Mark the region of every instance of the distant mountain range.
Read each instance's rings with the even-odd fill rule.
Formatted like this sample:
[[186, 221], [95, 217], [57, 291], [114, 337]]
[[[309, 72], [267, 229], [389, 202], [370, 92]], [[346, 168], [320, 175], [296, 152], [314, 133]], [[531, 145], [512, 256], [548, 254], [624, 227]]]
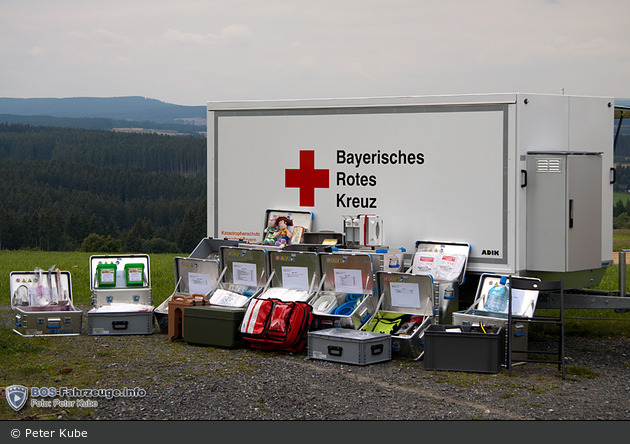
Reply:
[[88, 97], [66, 98], [30, 98], [26, 99], [14, 98], [0, 98], [0, 114], [7, 114], [29, 116], [46, 116], [72, 118], [107, 118], [119, 120], [127, 120], [143, 122], [148, 121], [160, 123], [180, 123], [184, 120], [197, 121], [206, 119], [206, 106], [189, 106], [177, 105], [138, 96], [130, 96], [128, 97], [98, 98]]
[[[176, 105], [139, 96], [105, 98], [87, 97], [65, 98], [0, 98], [0, 122], [60, 126], [109, 129], [123, 127], [128, 128], [136, 126], [145, 128], [164, 129], [189, 133], [204, 133], [206, 129], [207, 110], [205, 105], [195, 106]], [[615, 98], [615, 105], [630, 106], [630, 98]], [[623, 134], [627, 133], [625, 120]], [[104, 123], [98, 120], [109, 119]], [[153, 122], [159, 125], [152, 125]]]

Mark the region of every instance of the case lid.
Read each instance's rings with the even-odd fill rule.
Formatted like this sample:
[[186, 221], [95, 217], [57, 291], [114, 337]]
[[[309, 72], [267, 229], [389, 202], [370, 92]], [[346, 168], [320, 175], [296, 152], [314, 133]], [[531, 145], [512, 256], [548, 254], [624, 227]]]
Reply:
[[332, 328], [321, 330], [308, 332], [308, 336], [330, 337], [331, 338], [352, 340], [367, 341], [375, 339], [382, 339], [392, 336], [388, 334], [377, 332], [373, 332], [343, 328]]
[[219, 261], [210, 259], [202, 259], [175, 257], [174, 261], [175, 289], [174, 293], [187, 294], [208, 294], [216, 284], [219, 276]]
[[[101, 264], [116, 264], [117, 267], [115, 284], [114, 288], [127, 288], [127, 280], [125, 276], [125, 267], [129, 264], [144, 265], [144, 284], [140, 286], [149, 289], [151, 285], [150, 278], [150, 263], [149, 256], [144, 254], [136, 254], [132, 255], [94, 255], [89, 257], [90, 283], [90, 289], [93, 291], [98, 288], [98, 279], [97, 270]], [[108, 288], [112, 288], [110, 285]]]
[[437, 281], [452, 281], [457, 280], [460, 285], [464, 283], [467, 263], [471, 248], [469, 243], [455, 242], [449, 242], [427, 241], [416, 241], [416, 247], [409, 270], [410, 273], [417, 274], [429, 274]]
[[[270, 226], [270, 222], [275, 220], [279, 217], [285, 217], [292, 221], [293, 225], [288, 228], [293, 233], [295, 227], [302, 227], [307, 231], [312, 231], [313, 212], [299, 211], [277, 210], [268, 209], [266, 212], [262, 233], [263, 235], [261, 241], [264, 243], [267, 236], [267, 230]], [[271, 225], [275, 228], [275, 221]]]
[[371, 255], [367, 253], [344, 253], [335, 252], [331, 253], [319, 253], [322, 281], [322, 291], [341, 293], [373, 294], [375, 290], [373, 264]]
[[[517, 316], [532, 317], [534, 313], [539, 293], [537, 290], [513, 290], [512, 295], [512, 314]], [[486, 311], [484, 307], [489, 291], [499, 281], [503, 275], [493, 274], [482, 274], [480, 278], [475, 300], [471, 306], [473, 310], [493, 315], [499, 315], [502, 313], [495, 313]], [[521, 279], [531, 279], [540, 282], [539, 278], [518, 277]], [[509, 288], [509, 276], [507, 276], [507, 287]], [[507, 314], [503, 315], [507, 318]]]
[[268, 253], [271, 273], [271, 287], [280, 287], [301, 290], [312, 292], [316, 291], [320, 287], [321, 271], [318, 253], [314, 252], [294, 251], [272, 251]]
[[253, 287], [263, 287], [268, 279], [268, 269], [269, 271], [267, 250], [258, 248], [235, 247], [225, 246], [220, 248], [220, 263], [222, 276], [222, 282]]
[[237, 246], [241, 243], [241, 241], [225, 239], [203, 238], [189, 256], [189, 258], [202, 259], [211, 259], [218, 260], [220, 257], [220, 248], [223, 246]]
[[397, 312], [408, 314], [417, 314], [427, 316], [432, 316], [434, 312], [433, 293], [433, 281], [432, 276], [397, 272], [388, 272], [378, 271], [377, 277], [379, 292], [382, 298], [381, 305], [379, 310]]
[[58, 269], [47, 271], [37, 269], [33, 271], [15, 271], [10, 273], [10, 286], [11, 308], [29, 306], [33, 307], [44, 306], [72, 305], [72, 285], [70, 271], [60, 271]]

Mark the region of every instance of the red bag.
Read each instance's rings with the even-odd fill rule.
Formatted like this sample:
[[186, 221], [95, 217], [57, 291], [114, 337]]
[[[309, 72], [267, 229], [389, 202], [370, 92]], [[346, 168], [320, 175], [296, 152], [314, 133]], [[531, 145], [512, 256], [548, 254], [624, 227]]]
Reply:
[[313, 319], [312, 307], [308, 303], [301, 301], [284, 301], [277, 299], [253, 299], [249, 304], [240, 327], [240, 332], [243, 338], [250, 343], [251, 347], [256, 349], [289, 353], [302, 351], [306, 345], [308, 332]]

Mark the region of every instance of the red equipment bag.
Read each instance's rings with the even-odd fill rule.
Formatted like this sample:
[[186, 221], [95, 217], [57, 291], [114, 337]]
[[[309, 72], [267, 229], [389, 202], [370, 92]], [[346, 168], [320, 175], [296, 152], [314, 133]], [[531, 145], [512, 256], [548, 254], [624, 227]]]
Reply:
[[251, 347], [256, 349], [289, 353], [300, 352], [306, 346], [309, 329], [313, 319], [312, 307], [308, 303], [301, 301], [284, 301], [277, 299], [253, 299], [249, 304], [240, 327], [240, 332], [243, 338], [250, 343]]

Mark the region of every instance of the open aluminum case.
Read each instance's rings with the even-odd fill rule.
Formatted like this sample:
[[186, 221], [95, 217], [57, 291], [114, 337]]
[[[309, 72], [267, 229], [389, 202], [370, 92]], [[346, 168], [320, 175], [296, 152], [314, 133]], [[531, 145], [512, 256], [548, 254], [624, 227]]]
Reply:
[[15, 323], [14, 332], [24, 337], [43, 336], [77, 336], [81, 333], [82, 323], [82, 311], [77, 309], [73, 306], [71, 277], [70, 272], [57, 270], [53, 271], [15, 271], [10, 273], [11, 307], [15, 314]]
[[468, 243], [428, 241], [417, 241], [410, 267], [406, 273], [426, 275], [431, 275], [433, 279], [435, 308], [436, 312], [436, 322], [440, 324], [451, 324], [453, 313], [459, 310], [459, 288], [464, 282], [467, 263], [471, 248]]
[[[498, 313], [486, 311], [484, 307], [490, 289], [499, 282], [502, 275], [494, 274], [482, 274], [480, 278], [475, 300], [467, 310], [453, 313], [453, 324], [458, 325], [478, 327], [480, 324], [506, 328], [507, 326], [507, 313]], [[515, 290], [513, 293], [513, 315], [528, 317], [532, 317], [534, 313], [538, 297], [539, 292], [534, 290]], [[512, 331], [505, 334], [513, 334], [514, 349], [527, 350], [528, 334], [528, 323], [517, 323], [512, 326]], [[512, 358], [519, 359], [527, 359], [524, 353], [514, 353]], [[530, 278], [522, 277], [522, 279], [531, 279], [537, 281], [541, 280], [537, 278]], [[505, 276], [508, 278], [507, 286], [509, 287], [509, 276]]]
[[265, 214], [265, 219], [262, 232], [261, 244], [271, 246], [275, 246], [275, 241], [269, 241], [274, 237], [275, 220], [279, 217], [285, 217], [292, 221], [293, 225], [288, 228], [291, 233], [292, 242], [286, 244], [303, 243], [303, 233], [312, 231], [313, 212], [299, 211], [276, 210], [268, 209]]
[[266, 249], [249, 246], [224, 246], [220, 248], [220, 262], [222, 270], [213, 289], [207, 295], [210, 305], [191, 307], [184, 308], [183, 320], [185, 326], [183, 335], [184, 341], [191, 344], [230, 348], [245, 344], [240, 335], [238, 328], [246, 312], [251, 299], [259, 295], [268, 284], [268, 259]]
[[275, 298], [285, 301], [303, 301], [310, 304], [320, 290], [321, 285], [321, 271], [318, 253], [307, 251], [279, 251], [268, 251], [268, 257], [270, 269], [269, 286], [257, 297], [263, 299]]
[[164, 333], [168, 333], [168, 304], [174, 295], [184, 295], [201, 294], [206, 295], [212, 291], [218, 281], [219, 273], [219, 259], [206, 259], [174, 257], [174, 271], [175, 287], [173, 293], [154, 310], [155, 316], [160, 332]]
[[262, 248], [257, 248], [250, 246], [241, 246], [237, 247], [225, 246], [220, 248], [220, 256], [221, 272], [214, 287], [207, 295], [211, 305], [216, 305], [246, 308], [252, 298], [257, 296], [269, 285], [268, 280], [269, 271], [267, 251]]
[[365, 253], [319, 253], [321, 274], [321, 289], [312, 303], [314, 317], [317, 325], [322, 328], [340, 328], [359, 329], [375, 311], [378, 301], [371, 254]]
[[407, 273], [385, 272], [378, 271], [376, 275], [380, 297], [376, 312], [363, 326], [360, 330], [387, 333], [392, 335], [392, 357], [397, 358], [416, 360], [421, 359], [424, 353], [424, 332], [434, 321], [433, 280], [431, 275], [416, 275]]
[[220, 248], [223, 246], [237, 246], [243, 242], [237, 240], [208, 238], [208, 237], [202, 239], [189, 256], [190, 259], [201, 259], [220, 260]]
[[[90, 281], [90, 288], [92, 292], [92, 302], [93, 308], [88, 311], [88, 335], [115, 335], [152, 334], [154, 330], [154, 308], [152, 304], [152, 292], [150, 278], [150, 263], [148, 255], [133, 255], [105, 256], [96, 255], [89, 258]], [[111, 272], [114, 276], [105, 278], [106, 270]]]

